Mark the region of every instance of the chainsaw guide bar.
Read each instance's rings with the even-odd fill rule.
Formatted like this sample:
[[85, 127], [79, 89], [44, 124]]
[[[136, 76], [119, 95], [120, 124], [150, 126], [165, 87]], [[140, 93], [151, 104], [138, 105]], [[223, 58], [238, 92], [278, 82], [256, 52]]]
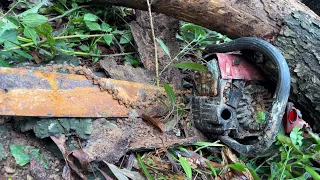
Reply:
[[160, 105], [159, 99], [166, 98], [164, 88], [151, 85], [125, 81], [96, 77], [89, 69], [82, 67], [72, 67], [65, 68], [86, 75], [65, 74], [47, 71], [32, 70], [13, 68], [0, 68], [0, 114], [11, 116], [29, 116], [52, 117], [127, 117], [132, 108], [143, 109]]

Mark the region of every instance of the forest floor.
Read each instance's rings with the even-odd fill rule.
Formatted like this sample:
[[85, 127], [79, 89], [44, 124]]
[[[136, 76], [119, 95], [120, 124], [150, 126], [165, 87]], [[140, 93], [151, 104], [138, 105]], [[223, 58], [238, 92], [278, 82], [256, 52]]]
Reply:
[[[230, 41], [230, 39], [218, 33], [193, 24], [182, 22], [161, 14], [151, 13], [155, 26], [150, 26], [150, 16], [148, 12], [122, 7], [92, 5], [89, 0], [58, 1], [54, 3], [46, 0], [14, 1], [1, 1], [0, 42], [0, 67], [38, 69], [55, 64], [60, 64], [86, 67], [99, 77], [156, 85], [157, 73], [161, 88], [163, 85], [168, 97], [165, 101], [169, 106], [169, 110], [154, 110], [145, 113], [146, 118], [140, 118], [138, 111], [132, 110], [127, 118], [53, 118], [4, 116], [0, 117], [0, 180], [19, 179], [35, 180], [50, 179], [203, 179], [295, 179], [303, 179], [319, 177], [317, 165], [318, 165], [320, 141], [314, 136], [317, 142], [303, 137], [303, 130], [296, 129], [288, 136], [279, 136], [272, 155], [268, 154], [252, 158], [248, 158], [231, 150], [219, 141], [211, 142], [193, 126], [190, 110], [190, 102], [191, 96], [187, 95], [180, 101], [172, 89], [192, 90], [193, 70], [203, 68], [206, 62], [202, 57], [203, 46]], [[155, 62], [155, 48], [157, 48], [158, 63]], [[160, 73], [154, 72], [157, 65]], [[151, 35], [154, 30], [155, 38]], [[158, 116], [160, 120], [156, 119], [154, 115]]]

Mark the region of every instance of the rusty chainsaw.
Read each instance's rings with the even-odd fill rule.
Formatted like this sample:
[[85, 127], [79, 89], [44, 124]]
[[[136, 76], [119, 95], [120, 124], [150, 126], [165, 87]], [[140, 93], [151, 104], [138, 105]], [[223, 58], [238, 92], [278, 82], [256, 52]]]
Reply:
[[[249, 156], [253, 156], [263, 152], [272, 144], [282, 121], [290, 90], [290, 76], [287, 64], [280, 52], [273, 46], [267, 42], [257, 38], [240, 38], [231, 42], [217, 45], [207, 46], [206, 51], [215, 55], [207, 64], [207, 70], [194, 72], [194, 87], [192, 91], [180, 91], [176, 93], [182, 95], [188, 93], [192, 93], [192, 119], [196, 127], [208, 137], [217, 138], [240, 153]], [[97, 76], [87, 68], [67, 65], [53, 65], [37, 70], [33, 70], [13, 68], [0, 68], [0, 115], [13, 116], [67, 117], [126, 117], [133, 108], [141, 111], [161, 105], [161, 101], [167, 97], [163, 88], [151, 85], [112, 79], [102, 78]], [[278, 74], [274, 76], [278, 78], [276, 85], [270, 83], [265, 74], [249, 61], [240, 53], [231, 54], [226, 52], [244, 51], [248, 50], [259, 54], [271, 61], [277, 68]], [[56, 70], [68, 70], [71, 74], [56, 73]]]

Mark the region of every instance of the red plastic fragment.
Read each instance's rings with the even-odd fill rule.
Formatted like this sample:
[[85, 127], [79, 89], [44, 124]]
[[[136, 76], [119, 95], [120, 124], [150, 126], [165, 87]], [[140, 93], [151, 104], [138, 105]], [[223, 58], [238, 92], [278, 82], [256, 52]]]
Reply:
[[306, 127], [304, 128], [310, 128], [309, 124], [307, 123], [302, 119], [300, 111], [294, 107], [293, 103], [289, 102], [287, 104], [286, 111], [284, 115], [282, 120], [283, 122], [285, 133], [290, 133], [293, 129], [296, 126], [300, 128]]
[[222, 79], [232, 79], [253, 80], [264, 80], [264, 77], [262, 73], [255, 67], [245, 59], [239, 55], [231, 54], [217, 53], [218, 60], [221, 73]]

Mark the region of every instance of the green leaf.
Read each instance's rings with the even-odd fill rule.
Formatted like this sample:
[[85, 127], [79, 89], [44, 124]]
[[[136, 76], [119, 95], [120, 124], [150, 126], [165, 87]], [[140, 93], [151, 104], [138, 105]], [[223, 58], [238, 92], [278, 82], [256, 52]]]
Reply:
[[112, 30], [112, 29], [109, 24], [108, 24], [104, 22], [102, 22], [101, 29], [103, 31], [107, 32], [111, 32]]
[[205, 162], [214, 176], [216, 179], [217, 177], [217, 173], [215, 169], [210, 163], [210, 162], [207, 161]]
[[18, 29], [19, 25], [19, 24], [17, 25], [9, 20], [9, 18], [13, 18], [12, 17], [8, 17], [8, 19], [4, 18], [1, 22], [0, 20], [0, 37], [6, 30], [17, 29]]
[[14, 50], [13, 52], [19, 55], [20, 56], [21, 56], [28, 59], [33, 59], [33, 56], [32, 56], [24, 51], [20, 50]]
[[251, 174], [254, 179], [255, 180], [261, 180], [261, 179], [256, 172], [253, 167], [249, 164], [247, 164], [247, 167]]
[[217, 143], [220, 141], [210, 142], [204, 142], [200, 141], [195, 143], [192, 145], [201, 146], [212, 147], [216, 147], [221, 146], [221, 147], [225, 145]]
[[312, 167], [306, 166], [305, 165], [305, 170], [314, 178], [312, 179], [319, 180], [320, 180], [320, 176]]
[[277, 173], [279, 169], [278, 165], [274, 162], [272, 162], [270, 168], [271, 176], [276, 177], [276, 173]]
[[190, 179], [192, 178], [192, 171], [191, 167], [189, 163], [184, 157], [180, 156], [179, 159], [179, 161], [187, 177]]
[[16, 26], [12, 26], [12, 27], [17, 28], [20, 26], [20, 22], [19, 21], [16, 17], [10, 16], [7, 17], [8, 21], [9, 21], [15, 25]]
[[257, 123], [264, 123], [266, 120], [266, 113], [262, 111], [258, 111], [255, 118]]
[[46, 3], [42, 2], [40, 3], [36, 6], [30, 9], [29, 9], [26, 11], [18, 15], [21, 17], [25, 16], [32, 13], [37, 13], [40, 8]]
[[29, 146], [24, 146], [12, 144], [11, 146], [10, 144], [10, 151], [12, 155], [15, 159], [16, 163], [21, 166], [23, 166], [30, 162], [30, 156], [25, 152], [25, 148], [29, 148]]
[[170, 58], [171, 60], [171, 57], [170, 52], [168, 48], [161, 39], [155, 38], [165, 52]]
[[120, 42], [118, 43], [122, 44], [126, 44], [132, 41], [133, 39], [131, 32], [130, 34], [126, 34], [122, 35], [121, 39], [120, 37]]
[[297, 145], [301, 146], [302, 144], [302, 140], [303, 138], [302, 133], [303, 133], [296, 125], [290, 133], [290, 137], [292, 141], [293, 145]]
[[165, 83], [164, 84], [164, 88], [169, 99], [174, 106], [176, 103], [176, 96], [173, 90], [170, 86], [169, 84]]
[[27, 25], [24, 29], [23, 33], [24, 35], [25, 36], [31, 39], [32, 39], [32, 40], [36, 46], [37, 44], [37, 37], [38, 37], [36, 32], [33, 28], [29, 28]]
[[22, 22], [27, 26], [31, 28], [34, 28], [39, 26], [43, 23], [45, 23], [48, 19], [48, 18], [42, 15], [37, 14], [33, 13], [29, 14], [28, 14], [22, 18]]
[[148, 180], [153, 180], [152, 176], [151, 176], [146, 167], [143, 161], [142, 160], [140, 155], [138, 153], [137, 155], [137, 159], [139, 164], [142, 169], [143, 173], [144, 173]]
[[179, 63], [170, 65], [177, 68], [187, 69], [194, 70], [206, 70], [206, 67], [203, 65], [192, 62], [183, 62]]
[[111, 43], [113, 39], [113, 36], [109, 34], [105, 34], [104, 36], [103, 34], [103, 37], [107, 45], [110, 46]]
[[0, 59], [0, 67], [12, 67], [7, 61], [1, 58]]
[[90, 21], [94, 22], [98, 20], [99, 18], [99, 17], [93, 14], [89, 13], [87, 13], [86, 15], [85, 13], [83, 20], [86, 21]]
[[83, 51], [89, 51], [91, 49], [86, 45], [82, 45], [78, 47]]
[[280, 134], [278, 134], [277, 137], [278, 141], [282, 143], [287, 144], [287, 145], [292, 144], [292, 140], [288, 137], [284, 135]]
[[86, 26], [90, 29], [88, 30], [95, 31], [100, 31], [101, 29], [100, 25], [98, 23], [89, 21], [85, 21]]
[[44, 23], [42, 24], [38, 27], [36, 28], [36, 32], [41, 35], [47, 37], [51, 36], [52, 30], [52, 28], [50, 24]]
[[15, 42], [17, 39], [17, 31], [13, 29], [9, 30], [3, 31], [5, 32], [1, 34], [0, 39], [0, 43], [2, 43], [6, 41], [10, 41]]
[[199, 146], [201, 146], [194, 151], [195, 152], [196, 152], [204, 148], [211, 147], [220, 147], [224, 146], [223, 144], [219, 144], [219, 140], [218, 140], [214, 142], [197, 142], [192, 145]]
[[235, 162], [234, 164], [228, 164], [228, 168], [229, 167], [235, 170], [242, 172], [246, 171], [246, 166], [243, 164], [239, 162]]
[[134, 57], [130, 55], [126, 55], [124, 59], [125, 59], [125, 61], [130, 63], [133, 67], [135, 67], [139, 66], [139, 60], [135, 59]]

